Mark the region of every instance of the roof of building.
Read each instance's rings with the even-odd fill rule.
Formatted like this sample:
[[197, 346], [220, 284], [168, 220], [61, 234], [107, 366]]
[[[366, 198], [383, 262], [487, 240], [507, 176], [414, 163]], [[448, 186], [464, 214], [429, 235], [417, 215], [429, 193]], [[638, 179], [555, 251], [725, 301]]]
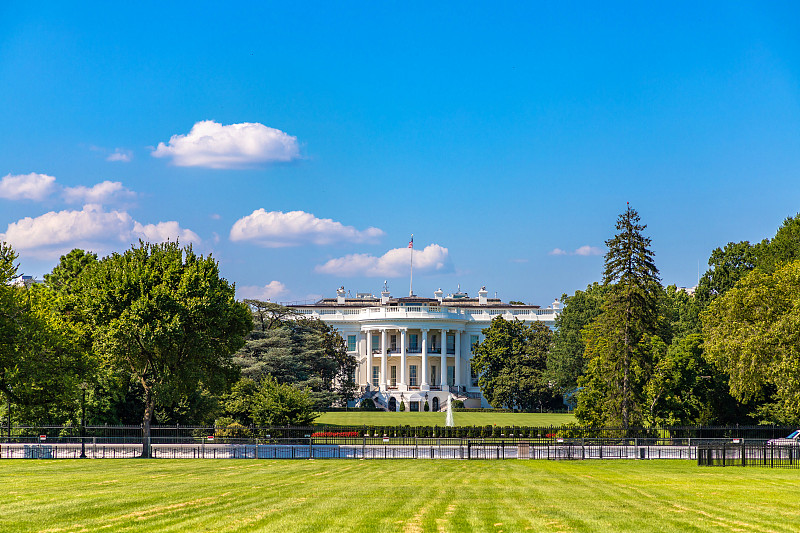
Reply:
[[[394, 298], [390, 297], [385, 305], [392, 306], [421, 305], [434, 306], [457, 307], [507, 308], [526, 309], [539, 309], [540, 305], [527, 305], [506, 303], [497, 298], [487, 298], [486, 303], [481, 304], [479, 298], [473, 298], [459, 295], [455, 297], [451, 295], [442, 299], [413, 296]], [[356, 298], [344, 298], [344, 302], [340, 304], [338, 298], [323, 298], [312, 304], [293, 304], [288, 307], [303, 307], [307, 308], [324, 307], [381, 307], [381, 299], [373, 296], [361, 296]]]

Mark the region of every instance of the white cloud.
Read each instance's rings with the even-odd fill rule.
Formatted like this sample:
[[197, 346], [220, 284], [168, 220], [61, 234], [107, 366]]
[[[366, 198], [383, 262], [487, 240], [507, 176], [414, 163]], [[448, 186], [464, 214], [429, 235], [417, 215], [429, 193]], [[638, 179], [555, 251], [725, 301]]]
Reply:
[[590, 256], [603, 255], [603, 251], [599, 248], [593, 246], [585, 245], [580, 247], [573, 251], [568, 251], [558, 248], [556, 248], [549, 252], [549, 255], [556, 255], [558, 256], [569, 255]]
[[120, 148], [116, 148], [114, 152], [107, 156], [106, 160], [113, 162], [130, 162], [133, 158], [133, 153], [131, 150], [127, 150]]
[[212, 214], [208, 216], [213, 220], [220, 220], [222, 216], [216, 213], [212, 213]]
[[601, 249], [597, 247], [585, 245], [576, 249], [574, 253], [577, 255], [585, 256], [589, 256], [602, 255], [603, 253]]
[[89, 203], [94, 204], [105, 203], [114, 200], [120, 200], [128, 198], [133, 198], [137, 195], [132, 191], [126, 188], [119, 182], [104, 181], [91, 187], [82, 186], [72, 187], [65, 187], [63, 191], [64, 199], [69, 203]]
[[35, 173], [20, 175], [14, 175], [8, 174], [0, 180], [0, 198], [15, 200], [25, 199], [39, 201], [43, 200], [53, 192], [56, 188], [55, 182], [56, 178], [48, 175]]
[[193, 243], [198, 245], [201, 241], [200, 237], [193, 231], [180, 227], [178, 221], [168, 221], [155, 224], [149, 224], [143, 225], [138, 222], [134, 222], [132, 233], [133, 238], [140, 238], [145, 241], [152, 242], [179, 241], [184, 244]]
[[295, 246], [308, 243], [322, 245], [345, 241], [358, 243], [367, 242], [376, 242], [384, 233], [381, 229], [371, 227], [361, 231], [331, 219], [320, 219], [310, 213], [299, 211], [284, 212], [278, 211], [267, 212], [262, 208], [236, 221], [230, 230], [230, 240], [235, 241], [250, 241], [265, 247], [280, 247]]
[[510, 262], [515, 263], [521, 264], [530, 262], [529, 261], [529, 259], [525, 258], [513, 258], [515, 259], [511, 259]]
[[257, 123], [244, 123], [225, 125], [209, 120], [196, 122], [187, 135], [173, 135], [167, 144], [160, 142], [151, 155], [155, 157], [171, 157], [174, 165], [181, 166], [195, 166], [220, 169], [243, 168], [265, 163], [290, 161], [299, 158], [299, 146], [296, 138], [280, 130]]
[[[350, 277], [355, 276], [380, 277], [398, 277], [407, 275], [410, 267], [410, 257], [408, 248], [398, 248], [387, 251], [382, 257], [377, 257], [367, 254], [352, 254], [329, 260], [325, 264], [316, 266], [315, 272]], [[422, 250], [413, 250], [413, 264], [415, 273], [444, 273], [453, 271], [448, 249], [436, 244], [430, 244]]]
[[237, 286], [237, 292], [240, 298], [256, 299], [263, 300], [273, 300], [285, 295], [289, 292], [285, 285], [278, 281], [274, 280], [262, 287], [258, 286]]
[[32, 257], [46, 259], [55, 258], [76, 247], [94, 250], [100, 252], [117, 247], [121, 244], [130, 244], [141, 238], [159, 242], [168, 238], [173, 240], [178, 237], [183, 241], [199, 242], [197, 235], [189, 230], [180, 228], [177, 222], [161, 222], [157, 224], [143, 225], [137, 222], [125, 211], [104, 211], [102, 207], [96, 204], [87, 204], [80, 211], [74, 210], [52, 211], [35, 218], [27, 217], [8, 225], [6, 232], [0, 235], [0, 239], [10, 243], [16, 250]]

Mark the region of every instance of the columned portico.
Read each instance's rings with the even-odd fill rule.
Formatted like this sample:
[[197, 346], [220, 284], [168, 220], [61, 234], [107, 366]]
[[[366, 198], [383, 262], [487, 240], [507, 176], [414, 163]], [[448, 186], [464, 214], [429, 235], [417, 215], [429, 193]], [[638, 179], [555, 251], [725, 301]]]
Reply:
[[387, 352], [387, 332], [385, 328], [381, 330], [381, 369], [380, 386], [381, 390], [387, 390], [387, 361], [388, 357]]
[[367, 378], [366, 380], [368, 387], [372, 388], [373, 383], [372, 378], [373, 357], [372, 356], [372, 331], [367, 329], [366, 334], [366, 358], [367, 366], [366, 370]]
[[455, 385], [457, 389], [462, 385], [461, 380], [461, 366], [462, 362], [461, 353], [460, 343], [461, 337], [461, 331], [455, 329], [454, 333], [455, 337], [454, 341], [455, 347], [454, 364], [455, 368], [454, 373]]
[[440, 350], [441, 355], [440, 360], [440, 377], [441, 375], [440, 381], [441, 391], [448, 391], [447, 378], [447, 329], [440, 329], [441, 333], [440, 342], [441, 343]]
[[429, 390], [430, 386], [428, 380], [428, 349], [427, 345], [428, 335], [428, 329], [422, 329], [421, 349], [422, 353], [421, 370], [421, 381], [420, 390]]
[[398, 388], [402, 391], [408, 391], [407, 370], [406, 338], [407, 331], [405, 328], [400, 330], [400, 345], [401, 361], [400, 382]]

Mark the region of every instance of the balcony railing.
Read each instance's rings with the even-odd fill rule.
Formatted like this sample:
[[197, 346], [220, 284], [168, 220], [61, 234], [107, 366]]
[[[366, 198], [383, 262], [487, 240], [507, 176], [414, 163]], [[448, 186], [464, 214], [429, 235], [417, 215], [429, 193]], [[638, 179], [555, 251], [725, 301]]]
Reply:
[[347, 308], [295, 308], [297, 313], [306, 316], [318, 317], [323, 316], [329, 319], [352, 320], [356, 321], [368, 318], [378, 318], [395, 319], [407, 317], [414, 318], [448, 318], [464, 320], [488, 320], [498, 315], [504, 315], [526, 319], [553, 320], [559, 314], [560, 310], [548, 308], [544, 309], [516, 309], [510, 308], [486, 309], [439, 307], [409, 306], [405, 307], [369, 307], [357, 309]]

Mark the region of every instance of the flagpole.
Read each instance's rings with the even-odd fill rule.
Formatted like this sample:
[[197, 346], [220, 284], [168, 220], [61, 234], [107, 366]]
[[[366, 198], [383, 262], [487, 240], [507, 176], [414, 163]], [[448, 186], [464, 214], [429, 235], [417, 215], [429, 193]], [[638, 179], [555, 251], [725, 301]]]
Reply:
[[411, 234], [411, 239], [409, 245], [409, 247], [411, 251], [410, 264], [410, 288], [409, 297], [413, 296], [413, 234]]

